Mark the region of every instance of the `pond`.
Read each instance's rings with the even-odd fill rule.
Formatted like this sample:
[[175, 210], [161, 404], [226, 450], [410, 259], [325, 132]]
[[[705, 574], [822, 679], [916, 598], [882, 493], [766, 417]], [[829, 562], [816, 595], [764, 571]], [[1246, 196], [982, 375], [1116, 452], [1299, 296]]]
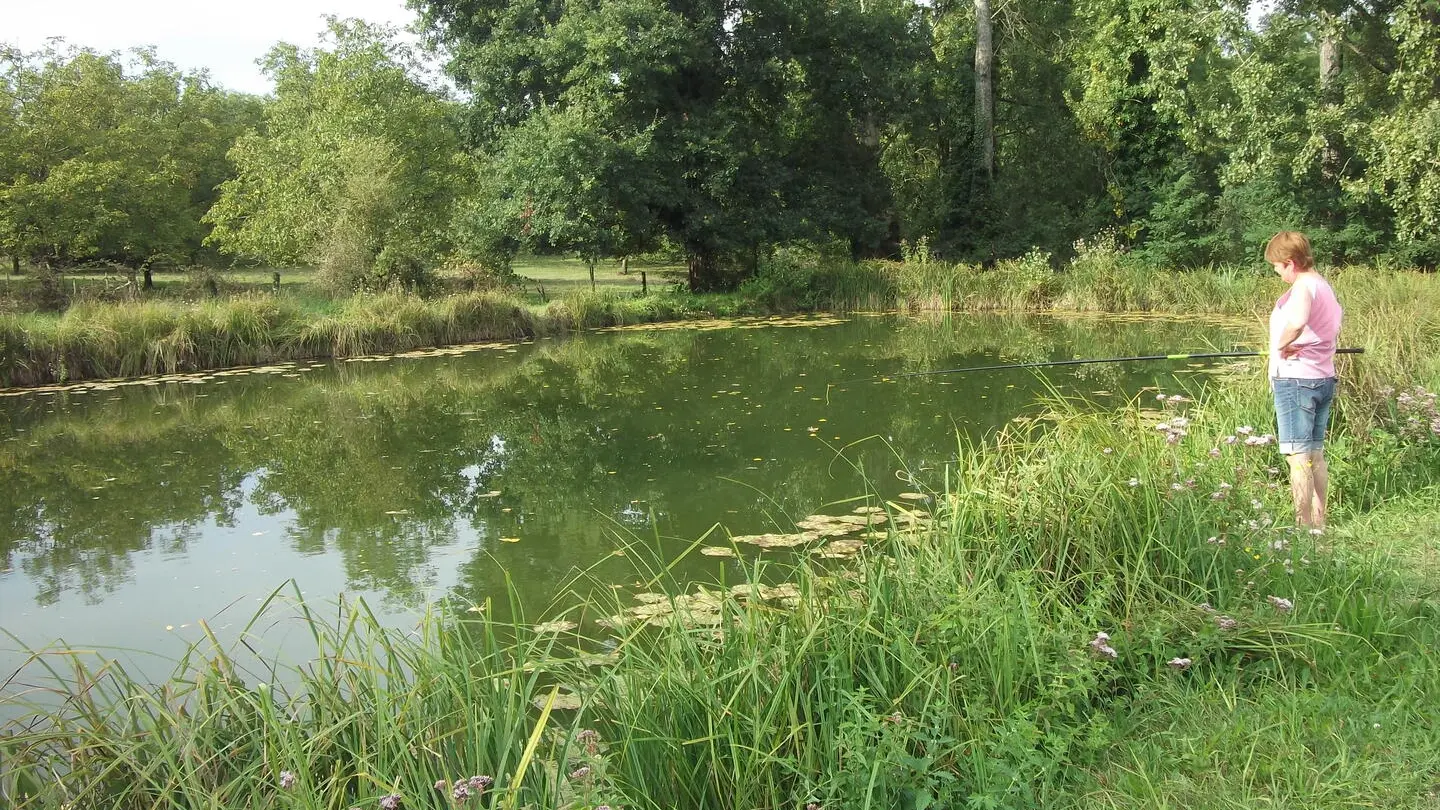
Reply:
[[[1169, 391], [1202, 386], [1208, 365], [1152, 362], [876, 379], [880, 375], [1000, 363], [1227, 349], [1251, 337], [1246, 325], [1191, 320], [1016, 317], [913, 318], [864, 315], [682, 324], [606, 331], [559, 340], [467, 347], [388, 358], [319, 362], [0, 395], [0, 629], [0, 679], [25, 662], [24, 648], [64, 642], [128, 659], [133, 669], [161, 678], [205, 624], [222, 639], [235, 639], [262, 601], [289, 580], [315, 605], [334, 604], [338, 595], [361, 597], [386, 621], [403, 626], [436, 599], [453, 598], [534, 620], [576, 601], [587, 587], [639, 587], [665, 564], [679, 581], [714, 581], [740, 562], [686, 551], [696, 544], [724, 545], [727, 534], [794, 531], [794, 521], [939, 487], [961, 439], [980, 440], [1058, 391], [1110, 407], [1160, 386]], [[285, 641], [286, 631], [256, 627], [248, 635], [272, 643], [277, 658], [306, 653], [305, 639]]]

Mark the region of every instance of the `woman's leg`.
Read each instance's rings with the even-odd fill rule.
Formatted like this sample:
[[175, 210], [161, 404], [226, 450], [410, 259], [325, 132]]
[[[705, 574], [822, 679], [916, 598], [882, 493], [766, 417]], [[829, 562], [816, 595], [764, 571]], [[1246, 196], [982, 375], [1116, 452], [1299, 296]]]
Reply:
[[1301, 526], [1316, 529], [1324, 529], [1326, 522], [1326, 493], [1328, 486], [1328, 468], [1322, 451], [1311, 451], [1286, 455], [1289, 466], [1291, 488], [1297, 523]]
[[1310, 526], [1314, 529], [1324, 529], [1327, 520], [1326, 496], [1328, 485], [1328, 470], [1323, 451], [1314, 451], [1310, 453], [1311, 465], [1312, 495], [1310, 505]]
[[1289, 476], [1297, 524], [1303, 527], [1311, 526], [1312, 506], [1314, 499], [1314, 478], [1310, 452], [1299, 452], [1286, 455], [1289, 468]]

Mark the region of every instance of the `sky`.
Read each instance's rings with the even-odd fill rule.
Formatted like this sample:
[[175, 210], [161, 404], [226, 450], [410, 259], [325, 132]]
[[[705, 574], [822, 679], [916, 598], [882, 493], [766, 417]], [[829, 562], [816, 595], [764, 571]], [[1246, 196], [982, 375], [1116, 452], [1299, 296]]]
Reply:
[[415, 19], [415, 14], [405, 8], [405, 0], [247, 0], [243, 3], [203, 0], [0, 0], [0, 41], [30, 52], [42, 48], [49, 37], [61, 37], [69, 44], [104, 52], [154, 45], [159, 57], [189, 71], [207, 68], [214, 82], [228, 89], [256, 94], [272, 92], [273, 86], [254, 63], [276, 43], [285, 41], [307, 48], [318, 43], [326, 14], [360, 18], [373, 23], [387, 23], [403, 28]]
[[[0, 0], [0, 41], [31, 52], [44, 46], [48, 38], [61, 37], [70, 44], [105, 52], [154, 45], [159, 57], [189, 71], [207, 68], [214, 82], [230, 90], [261, 94], [273, 91], [273, 85], [261, 72], [255, 62], [281, 40], [305, 47], [317, 45], [326, 13], [406, 27], [416, 18], [405, 6], [405, 0], [247, 0], [244, 4], [214, 0], [11, 0]], [[1252, 21], [1275, 0], [1260, 0], [1252, 10]]]

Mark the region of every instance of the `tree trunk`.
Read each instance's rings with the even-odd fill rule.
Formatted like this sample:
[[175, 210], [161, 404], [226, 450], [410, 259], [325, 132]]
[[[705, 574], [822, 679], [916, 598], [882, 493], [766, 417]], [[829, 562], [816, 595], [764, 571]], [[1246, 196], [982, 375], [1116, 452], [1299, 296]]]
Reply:
[[11, 256], [11, 269], [13, 275], [20, 275], [20, 258], [17, 254]]
[[592, 292], [596, 290], [595, 268], [596, 260], [593, 258], [587, 258], [586, 263]]
[[[1319, 47], [1320, 95], [1328, 120], [1339, 106], [1341, 89], [1339, 81], [1342, 66], [1340, 47], [1341, 34], [1338, 28], [1338, 22], [1330, 15], [1324, 15], [1322, 22], [1324, 28]], [[1321, 176], [1328, 182], [1338, 181], [1341, 164], [1341, 151], [1340, 136], [1330, 128], [1331, 124], [1326, 120], [1327, 130], [1324, 134], [1324, 144], [1321, 151]]]
[[995, 98], [993, 73], [994, 61], [993, 33], [990, 0], [975, 0], [976, 24], [975, 78], [976, 111], [975, 131], [978, 148], [980, 173], [988, 183], [994, 181], [995, 169], [994, 102]]
[[150, 267], [146, 266], [143, 270], [143, 290], [151, 290], [153, 287], [153, 282], [152, 271]]
[[714, 255], [707, 251], [690, 250], [687, 261], [688, 280], [690, 292], [697, 293], [713, 291], [717, 286], [717, 263]]

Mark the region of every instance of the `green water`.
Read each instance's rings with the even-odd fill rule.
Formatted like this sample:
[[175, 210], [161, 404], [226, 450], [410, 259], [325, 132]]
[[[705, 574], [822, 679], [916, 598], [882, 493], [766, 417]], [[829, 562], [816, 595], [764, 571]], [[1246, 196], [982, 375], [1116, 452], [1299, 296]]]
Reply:
[[[1177, 363], [1136, 363], [834, 384], [879, 374], [1008, 362], [1228, 348], [1250, 337], [1243, 329], [1199, 322], [998, 317], [933, 320], [862, 316], [835, 322], [625, 331], [473, 350], [455, 355], [368, 362], [305, 363], [254, 373], [0, 397], [0, 626], [30, 647], [57, 642], [121, 653], [162, 674], [205, 619], [221, 639], [237, 638], [260, 601], [288, 579], [321, 605], [343, 594], [362, 597], [386, 619], [402, 626], [429, 602], [450, 596], [506, 612], [513, 592], [529, 618], [542, 618], [592, 586], [640, 587], [660, 559], [682, 580], [714, 580], [739, 562], [681, 553], [702, 536], [792, 530], [791, 521], [817, 512], [843, 513], [859, 503], [843, 499], [940, 488], [959, 435], [980, 439], [1035, 406], [1050, 387], [1106, 405], [1145, 394], [1148, 387], [1196, 389], [1207, 377]], [[7, 675], [25, 660], [19, 644], [0, 639], [0, 669]], [[252, 627], [254, 638], [284, 639], [291, 627]]]

